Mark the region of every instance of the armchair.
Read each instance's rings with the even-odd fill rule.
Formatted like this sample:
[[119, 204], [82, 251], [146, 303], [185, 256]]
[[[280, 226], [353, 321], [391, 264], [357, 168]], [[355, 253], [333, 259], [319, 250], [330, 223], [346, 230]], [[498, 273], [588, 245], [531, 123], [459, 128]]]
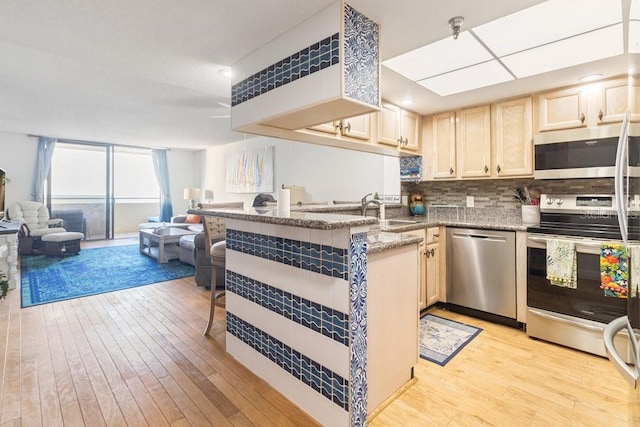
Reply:
[[66, 232], [61, 219], [51, 219], [48, 208], [43, 203], [27, 201], [13, 203], [7, 210], [7, 218], [13, 221], [18, 221], [22, 224], [18, 236], [19, 237], [18, 248], [20, 254], [30, 254], [43, 246], [41, 237], [47, 234], [55, 233]]

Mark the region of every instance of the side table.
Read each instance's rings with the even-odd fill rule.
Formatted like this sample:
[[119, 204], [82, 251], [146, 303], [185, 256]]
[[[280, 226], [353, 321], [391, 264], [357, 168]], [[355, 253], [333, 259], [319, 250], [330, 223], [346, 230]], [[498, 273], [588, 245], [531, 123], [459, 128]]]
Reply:
[[179, 259], [179, 251], [178, 244], [180, 237], [190, 234], [195, 234], [194, 232], [180, 228], [174, 227], [167, 227], [164, 229], [160, 229], [160, 232], [164, 231], [164, 234], [158, 234], [154, 233], [154, 229], [141, 229], [139, 232], [139, 252], [155, 259], [160, 263], [165, 263], [172, 259]]

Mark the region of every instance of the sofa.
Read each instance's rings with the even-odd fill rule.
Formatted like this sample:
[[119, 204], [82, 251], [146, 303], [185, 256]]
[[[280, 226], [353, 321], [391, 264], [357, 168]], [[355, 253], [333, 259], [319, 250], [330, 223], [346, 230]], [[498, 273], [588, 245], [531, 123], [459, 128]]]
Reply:
[[[224, 227], [222, 227], [220, 234], [215, 236], [209, 244], [206, 244], [204, 231], [192, 236], [182, 236], [179, 242], [179, 258], [181, 261], [195, 266], [195, 281], [198, 286], [203, 286], [210, 290], [213, 267], [212, 267], [210, 251], [211, 244], [224, 240], [225, 236]], [[225, 202], [227, 203], [205, 204], [199, 203], [197, 208], [206, 210], [215, 208], [234, 209], [242, 209], [244, 204], [241, 202]], [[182, 222], [190, 220], [195, 220], [194, 215], [181, 215], [176, 217], [172, 218], [172, 222]], [[216, 269], [217, 273], [216, 279], [218, 283], [224, 283], [225, 279], [225, 273], [224, 269]], [[187, 227], [191, 230], [204, 230], [202, 223]]]
[[185, 227], [192, 231], [200, 231], [196, 234], [182, 236], [179, 241], [179, 260], [184, 263], [195, 266], [195, 281], [198, 286], [210, 287], [212, 270], [212, 266], [209, 254], [207, 252], [205, 242], [205, 235], [203, 231], [202, 224], [194, 222], [188, 223], [184, 222], [188, 219], [188, 215], [180, 215], [172, 218], [171, 222], [175, 225], [190, 224]]

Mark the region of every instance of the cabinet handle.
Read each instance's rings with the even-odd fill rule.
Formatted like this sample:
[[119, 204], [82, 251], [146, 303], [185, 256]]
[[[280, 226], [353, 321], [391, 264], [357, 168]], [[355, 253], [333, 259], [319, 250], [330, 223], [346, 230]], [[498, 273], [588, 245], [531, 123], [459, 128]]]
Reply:
[[489, 169], [488, 168], [486, 164], [484, 167], [484, 173], [486, 174], [487, 173]]
[[450, 175], [452, 175], [454, 174], [454, 170], [451, 166], [449, 171], [450, 173]]
[[501, 172], [501, 168], [498, 164], [496, 169], [497, 171], [497, 173], [499, 173]]
[[351, 126], [350, 122], [347, 122], [347, 126], [346, 124], [344, 131], [349, 132], [351, 131]]
[[439, 234], [433, 234], [434, 239], [435, 238], [439, 238]]
[[428, 250], [425, 251], [425, 255], [428, 259], [430, 256], [430, 251]]
[[338, 121], [340, 122], [337, 122], [334, 126], [335, 129], [341, 131], [342, 131], [343, 127], [342, 121]]
[[584, 124], [586, 118], [584, 113], [582, 113], [580, 118], [581, 124]]
[[428, 252], [430, 253], [430, 256], [434, 256], [435, 255], [435, 251], [434, 249], [430, 249]]
[[600, 110], [599, 111], [598, 117], [601, 122], [603, 118], [603, 112], [604, 111]]
[[407, 146], [408, 144], [408, 138], [405, 137], [404, 140], [404, 145]]
[[401, 136], [396, 140], [398, 144], [398, 145], [402, 145], [403, 140]]

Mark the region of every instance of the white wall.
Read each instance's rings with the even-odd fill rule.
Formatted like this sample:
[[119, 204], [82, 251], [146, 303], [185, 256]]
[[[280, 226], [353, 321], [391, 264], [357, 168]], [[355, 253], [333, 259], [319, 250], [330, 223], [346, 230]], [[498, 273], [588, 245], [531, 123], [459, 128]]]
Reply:
[[22, 134], [0, 132], [0, 168], [4, 169], [6, 173], [6, 208], [12, 203], [19, 201], [31, 200], [31, 194], [33, 190], [33, 183], [35, 166], [37, 151], [37, 138], [32, 138]]
[[306, 187], [306, 201], [360, 200], [366, 193], [375, 192], [382, 194], [400, 194], [399, 162], [398, 158], [331, 147], [265, 137], [254, 137], [239, 142], [208, 149], [206, 153], [206, 163], [203, 175], [202, 188], [211, 188], [214, 192], [214, 202], [235, 201], [243, 200], [246, 206], [250, 206], [256, 193], [246, 194], [226, 193], [226, 156], [245, 150], [274, 145], [274, 191], [284, 184]]
[[[6, 171], [7, 182], [6, 187], [6, 206], [16, 201], [31, 200], [31, 198], [37, 153], [37, 138], [29, 137], [23, 134], [0, 132], [0, 167]], [[184, 213], [188, 202], [183, 199], [183, 189], [189, 187], [198, 187], [202, 174], [202, 159], [204, 155], [204, 151], [191, 151], [176, 149], [171, 149], [167, 154], [170, 179], [171, 183], [171, 195], [174, 214]]]
[[170, 191], [174, 215], [183, 214], [186, 212], [188, 201], [183, 199], [183, 190], [186, 188], [196, 188], [200, 187], [202, 163], [201, 159], [204, 157], [204, 151], [191, 151], [175, 149], [171, 149], [167, 154], [170, 181], [171, 185]]

